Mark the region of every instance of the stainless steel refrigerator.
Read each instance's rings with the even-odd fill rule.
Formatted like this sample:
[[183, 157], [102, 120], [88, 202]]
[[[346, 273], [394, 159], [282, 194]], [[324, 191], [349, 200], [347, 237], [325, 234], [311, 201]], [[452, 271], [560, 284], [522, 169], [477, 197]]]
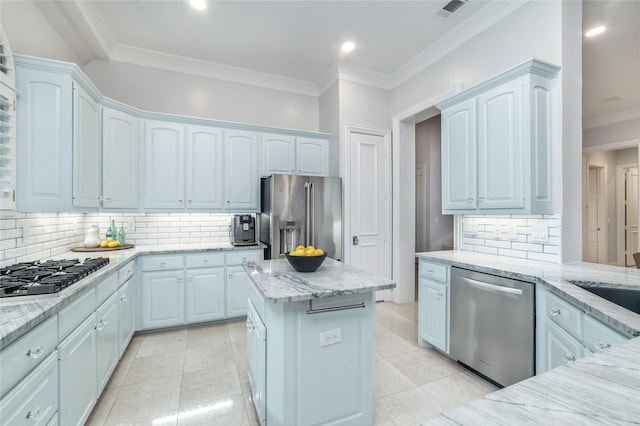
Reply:
[[261, 179], [261, 211], [259, 215], [260, 241], [268, 246], [265, 252], [265, 259], [275, 259], [284, 257], [284, 253], [294, 250], [298, 245], [312, 245], [325, 251], [330, 258], [342, 260], [342, 178], [287, 175], [276, 174]]

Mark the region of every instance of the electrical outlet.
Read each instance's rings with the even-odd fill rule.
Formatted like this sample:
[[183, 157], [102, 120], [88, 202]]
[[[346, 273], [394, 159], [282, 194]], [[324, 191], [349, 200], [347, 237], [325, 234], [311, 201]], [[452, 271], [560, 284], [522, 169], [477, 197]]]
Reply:
[[539, 226], [534, 226], [532, 230], [531, 239], [532, 242], [544, 243], [548, 243], [549, 242], [548, 231], [548, 227], [543, 225], [537, 225]]
[[341, 342], [341, 328], [329, 330], [320, 333], [320, 346], [322, 347], [334, 344]]
[[478, 235], [478, 228], [476, 224], [463, 224], [463, 235], [469, 237], [474, 237]]

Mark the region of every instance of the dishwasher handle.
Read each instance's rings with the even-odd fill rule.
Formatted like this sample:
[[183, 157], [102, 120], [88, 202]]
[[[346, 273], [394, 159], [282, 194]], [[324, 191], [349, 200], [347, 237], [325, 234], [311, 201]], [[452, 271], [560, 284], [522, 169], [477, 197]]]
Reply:
[[516, 295], [522, 295], [523, 293], [522, 289], [519, 289], [491, 284], [479, 281], [467, 277], [461, 276], [459, 277], [463, 279], [473, 286], [483, 289], [493, 291], [509, 294]]

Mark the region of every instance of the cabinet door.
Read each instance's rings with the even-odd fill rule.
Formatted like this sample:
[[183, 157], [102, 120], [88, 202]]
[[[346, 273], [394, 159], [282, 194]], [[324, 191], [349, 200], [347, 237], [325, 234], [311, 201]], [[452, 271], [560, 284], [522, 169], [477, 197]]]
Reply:
[[118, 295], [115, 293], [96, 310], [96, 329], [97, 353], [98, 395], [103, 390], [117, 364], [120, 354], [120, 348], [118, 342]]
[[186, 319], [187, 323], [200, 322], [221, 319], [225, 318], [225, 297], [224, 274], [224, 267], [218, 267], [216, 268], [206, 268], [190, 270], [186, 271], [187, 279], [186, 290], [187, 304]]
[[422, 278], [420, 280], [419, 296], [420, 338], [441, 350], [448, 353], [448, 308], [447, 297], [448, 290], [447, 285]]
[[59, 412], [61, 425], [79, 425], [84, 424], [97, 400], [97, 370], [96, 317], [94, 312], [70, 335], [58, 346], [59, 362]]
[[187, 207], [195, 209], [222, 209], [224, 205], [223, 200], [223, 172], [224, 168], [223, 149], [223, 133], [221, 129], [209, 127], [189, 126], [187, 130]]
[[98, 207], [99, 203], [101, 164], [100, 112], [99, 105], [81, 86], [73, 82], [74, 95], [73, 118], [73, 207]]
[[478, 207], [482, 209], [515, 208], [524, 208], [524, 178], [525, 174], [523, 120], [523, 79], [518, 79], [511, 82], [501, 85], [478, 96]]
[[261, 161], [261, 172], [262, 176], [268, 176], [272, 174], [292, 174], [296, 173], [296, 159], [295, 155], [296, 149], [296, 142], [295, 137], [283, 135], [262, 134], [260, 143]]
[[248, 301], [247, 328], [247, 347], [248, 369], [249, 383], [258, 420], [261, 425], [265, 424], [266, 420], [266, 329], [264, 324], [250, 301]]
[[475, 209], [477, 204], [477, 178], [476, 174], [477, 160], [476, 107], [476, 99], [470, 99], [443, 111], [441, 115], [442, 133], [442, 211], [453, 209], [458, 210]]
[[0, 84], [0, 210], [15, 210], [16, 170], [16, 118], [15, 114], [16, 104], [16, 92], [7, 86]]
[[[580, 357], [583, 355], [583, 346], [579, 341], [567, 333], [550, 320], [546, 320], [545, 323], [544, 337], [545, 341], [543, 346], [545, 351], [543, 354], [545, 371], [563, 365]], [[542, 371], [537, 372], [541, 373]]]
[[142, 286], [141, 290], [142, 304], [142, 320], [141, 325], [143, 329], [151, 329], [184, 324], [184, 297], [183, 270], [177, 270], [174, 271], [146, 272], [142, 274]]
[[17, 119], [17, 176], [16, 206], [19, 212], [65, 212], [72, 211], [72, 79], [67, 75], [31, 69], [19, 69], [16, 75], [17, 79], [18, 98], [16, 115]]
[[120, 355], [125, 351], [135, 331], [135, 288], [133, 279], [129, 279], [126, 283], [122, 285], [118, 291], [118, 309], [119, 321], [118, 319], [119, 337], [118, 341], [120, 349], [119, 350]]
[[296, 164], [297, 168], [296, 173], [300, 175], [328, 176], [328, 164], [329, 140], [302, 138], [297, 138], [296, 143]]
[[226, 309], [228, 318], [247, 316], [247, 302], [249, 294], [249, 287], [252, 285], [249, 277], [242, 266], [227, 266], [226, 288], [227, 292], [227, 307]]
[[225, 155], [226, 175], [226, 198], [225, 207], [229, 210], [248, 212], [259, 210], [258, 150], [257, 133], [253, 132], [239, 131], [226, 131]]
[[139, 119], [128, 114], [109, 108], [103, 108], [103, 170], [102, 174], [103, 200], [102, 204], [104, 208], [139, 208], [139, 152], [140, 148], [139, 139]]
[[173, 209], [178, 208], [182, 209], [185, 205], [184, 200], [184, 126], [179, 124], [151, 121], [147, 121], [145, 129], [145, 161], [144, 165], [145, 171], [145, 208], [168, 208]]

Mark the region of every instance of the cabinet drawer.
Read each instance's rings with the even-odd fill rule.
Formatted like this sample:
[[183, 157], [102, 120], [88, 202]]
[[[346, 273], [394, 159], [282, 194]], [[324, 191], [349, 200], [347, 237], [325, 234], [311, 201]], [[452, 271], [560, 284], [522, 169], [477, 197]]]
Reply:
[[141, 259], [141, 267], [142, 271], [156, 271], [161, 270], [180, 269], [184, 269], [184, 260], [183, 256], [153, 256], [151, 257], [145, 257]]
[[0, 401], [0, 417], [2, 424], [15, 426], [26, 425], [47, 425], [58, 410], [58, 376], [57, 353], [53, 353], [4, 398]]
[[121, 267], [118, 271], [118, 285], [120, 286], [125, 283], [128, 279], [134, 275], [135, 271], [135, 263], [136, 262], [132, 261]]
[[226, 253], [226, 265], [240, 265], [246, 261], [251, 261], [258, 262], [263, 260], [263, 250], [240, 250], [232, 253]]
[[31, 370], [32, 370], [55, 349], [58, 341], [58, 319], [55, 315], [0, 352], [0, 394], [3, 395]]
[[582, 339], [582, 312], [578, 308], [550, 293], [546, 293], [546, 313], [547, 317], [578, 339]]
[[420, 259], [419, 268], [419, 272], [420, 276], [426, 278], [442, 282], [447, 282], [447, 268], [446, 266], [421, 260]]
[[96, 285], [96, 301], [95, 306], [99, 306], [117, 290], [119, 283], [118, 274], [115, 273]]
[[58, 332], [59, 340], [62, 340], [72, 331], [93, 312], [96, 306], [95, 301], [95, 288], [92, 288], [58, 313]]
[[185, 259], [187, 268], [198, 268], [211, 267], [224, 266], [225, 262], [224, 255], [223, 253], [213, 253], [211, 254], [197, 254], [187, 255]]
[[584, 315], [583, 330], [583, 340], [586, 346], [597, 351], [602, 350], [614, 345], [628, 340], [628, 338], [597, 320], [588, 315]]

